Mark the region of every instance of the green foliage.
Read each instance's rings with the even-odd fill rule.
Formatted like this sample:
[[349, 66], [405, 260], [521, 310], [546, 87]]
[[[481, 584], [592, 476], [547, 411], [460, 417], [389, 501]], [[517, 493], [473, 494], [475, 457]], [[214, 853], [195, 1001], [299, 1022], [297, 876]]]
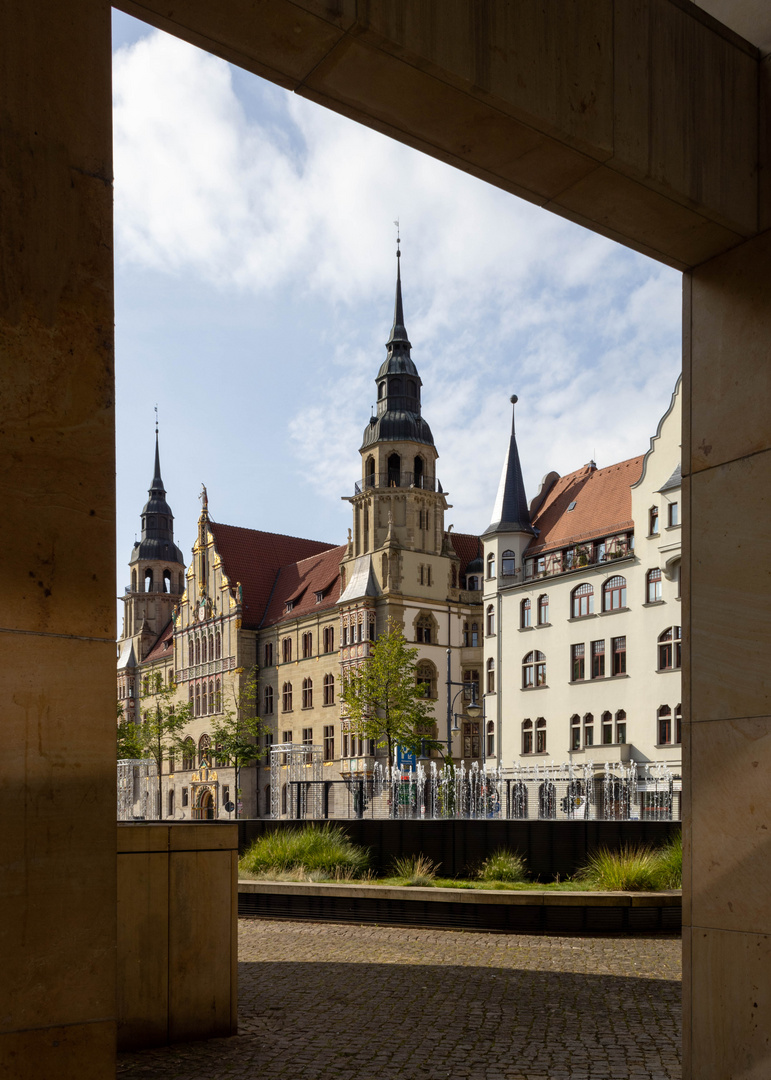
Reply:
[[348, 717], [363, 738], [375, 740], [376, 746], [387, 749], [389, 769], [392, 763], [397, 745], [417, 755], [435, 749], [442, 749], [444, 744], [428, 736], [434, 725], [433, 705], [416, 681], [418, 649], [408, 647], [400, 627], [389, 621], [388, 631], [379, 637], [372, 650], [370, 658], [347, 675], [342, 688], [341, 699]]
[[141, 750], [139, 757], [154, 759], [158, 768], [159, 780], [162, 770], [162, 763], [165, 758], [182, 752], [184, 741], [183, 733], [192, 718], [191, 706], [187, 703], [173, 702], [176, 684], [164, 682], [160, 674], [156, 672], [152, 677], [150, 693], [154, 696], [154, 700], [147, 708], [142, 710], [141, 722], [134, 725]]
[[478, 873], [478, 878], [483, 881], [492, 882], [523, 882], [527, 880], [527, 870], [524, 858], [519, 854], [504, 848], [500, 848], [493, 852], [484, 862]]
[[306, 875], [323, 874], [340, 878], [361, 876], [369, 866], [369, 852], [351, 843], [341, 827], [325, 824], [321, 829], [310, 826], [300, 829], [277, 830], [269, 833], [257, 840], [240, 860], [239, 869], [252, 874], [268, 875], [272, 872], [302, 871]]
[[649, 847], [635, 847], [626, 845], [617, 850], [613, 851], [606, 848], [599, 849], [590, 855], [586, 864], [576, 875], [576, 881], [592, 889], [612, 891], [644, 891], [657, 889], [659, 880], [657, 853]]
[[266, 751], [257, 745], [257, 740], [267, 729], [257, 714], [258, 669], [254, 666], [240, 683], [234, 697], [235, 711], [227, 709], [211, 720], [211, 741], [218, 758], [224, 759], [239, 768], [262, 757]]
[[123, 706], [118, 701], [117, 706], [117, 759], [140, 759], [143, 755], [143, 746], [139, 736], [137, 726], [131, 721], [125, 718]]
[[396, 858], [392, 865], [392, 877], [398, 880], [399, 884], [410, 886], [433, 886], [439, 866], [421, 853], [416, 856], [404, 856]]
[[658, 888], [667, 890], [682, 888], [682, 834], [679, 830], [663, 847], [656, 852], [657, 860]]

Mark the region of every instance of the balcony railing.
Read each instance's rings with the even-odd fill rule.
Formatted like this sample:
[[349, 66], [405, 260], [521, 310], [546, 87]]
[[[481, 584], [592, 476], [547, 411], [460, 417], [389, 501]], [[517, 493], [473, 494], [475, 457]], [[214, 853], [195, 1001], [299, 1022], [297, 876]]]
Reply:
[[431, 491], [441, 490], [441, 486], [435, 477], [403, 471], [390, 470], [385, 473], [371, 474], [355, 483], [355, 494], [357, 495], [368, 489], [395, 488], [416, 488]]
[[524, 581], [528, 582], [565, 573], [576, 572], [589, 567], [606, 566], [635, 555], [631, 542], [627, 540], [618, 540], [612, 548], [601, 545], [582, 545], [550, 553], [538, 559], [525, 560]]

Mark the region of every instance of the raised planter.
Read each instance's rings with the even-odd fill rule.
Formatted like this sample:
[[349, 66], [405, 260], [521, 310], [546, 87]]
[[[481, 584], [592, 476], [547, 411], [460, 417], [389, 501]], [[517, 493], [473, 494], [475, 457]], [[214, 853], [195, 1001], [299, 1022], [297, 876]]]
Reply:
[[238, 912], [241, 917], [454, 928], [493, 931], [539, 933], [680, 933], [683, 898], [680, 891], [655, 892], [562, 892], [543, 890], [521, 891], [403, 887], [363, 884], [290, 883], [238, 880]]

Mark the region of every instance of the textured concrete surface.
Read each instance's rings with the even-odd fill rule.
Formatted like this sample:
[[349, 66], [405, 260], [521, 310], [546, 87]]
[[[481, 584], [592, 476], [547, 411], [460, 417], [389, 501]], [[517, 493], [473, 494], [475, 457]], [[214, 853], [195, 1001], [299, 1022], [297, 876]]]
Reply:
[[120, 1080], [286, 1077], [325, 1080], [388, 1078], [414, 1080], [672, 1080], [680, 1079], [680, 940], [672, 937], [534, 937], [406, 928], [241, 920], [239, 928], [239, 1036], [118, 1056]]

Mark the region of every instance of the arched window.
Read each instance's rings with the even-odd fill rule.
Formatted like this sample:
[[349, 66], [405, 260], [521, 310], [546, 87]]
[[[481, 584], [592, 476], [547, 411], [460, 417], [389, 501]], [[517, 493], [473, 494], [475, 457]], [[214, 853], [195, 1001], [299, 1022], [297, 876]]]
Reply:
[[205, 679], [202, 685], [201, 702], [201, 715], [207, 715], [208, 711], [208, 688]]
[[325, 654], [334, 651], [334, 626], [328, 626], [324, 628], [323, 635], [323, 645]]
[[171, 593], [171, 573], [169, 569], [164, 569], [163, 574], [163, 593]]
[[433, 618], [429, 615], [423, 614], [416, 620], [416, 641], [419, 643], [430, 644], [434, 638], [434, 630], [435, 624]]
[[192, 683], [189, 686], [189, 706], [191, 714], [194, 712], [194, 689]]
[[667, 705], [662, 705], [658, 710], [657, 714], [658, 730], [658, 736], [657, 740], [660, 745], [670, 744], [672, 741], [672, 709]]
[[524, 658], [522, 669], [522, 686], [526, 689], [545, 685], [546, 681], [545, 666], [545, 654], [537, 650], [529, 652]]
[[196, 636], [195, 643], [195, 663], [200, 665], [201, 661], [201, 646], [200, 639]]
[[201, 662], [206, 663], [208, 659], [207, 638], [205, 634], [204, 634], [201, 640]]
[[486, 613], [486, 632], [489, 637], [495, 634], [495, 614], [494, 607], [491, 603], [487, 608]]
[[198, 757], [199, 767], [209, 766], [211, 761], [210, 738], [208, 734], [204, 734], [199, 738], [198, 749]]
[[470, 635], [470, 643], [471, 647], [477, 647], [479, 642], [478, 625], [475, 621], [471, 624]]
[[654, 603], [662, 600], [662, 576], [660, 568], [656, 568], [648, 571], [646, 575], [646, 603]]
[[542, 717], [538, 717], [536, 721], [536, 753], [542, 754], [546, 753], [546, 720]]
[[531, 719], [524, 719], [522, 726], [522, 754], [532, 754], [533, 750], [533, 725]]
[[209, 685], [209, 709], [210, 713], [215, 713], [215, 701], [214, 680], [210, 680]]
[[282, 659], [285, 664], [292, 661], [292, 638], [287, 637], [282, 640]]
[[137, 592], [137, 574], [136, 570], [132, 570], [131, 577], [131, 585], [132, 591]]
[[374, 457], [370, 456], [366, 459], [365, 468], [365, 487], [372, 488], [376, 486], [375, 477], [375, 462]]
[[468, 591], [478, 591], [480, 588], [479, 581], [479, 577], [476, 575], [471, 575], [467, 577], [466, 587]]
[[221, 681], [218, 677], [216, 683], [216, 712], [222, 712], [222, 700], [221, 685]]
[[282, 708], [284, 712], [292, 711], [292, 686], [291, 682], [284, 682], [282, 689]]
[[516, 571], [516, 560], [514, 551], [509, 549], [502, 553], [501, 562], [501, 567], [502, 577], [514, 576]]
[[325, 674], [323, 681], [323, 704], [326, 706], [333, 705], [335, 700], [334, 683], [334, 676], [331, 674]]
[[421, 690], [424, 697], [432, 699], [436, 697], [436, 670], [431, 662], [427, 661], [423, 661], [418, 665], [416, 675], [416, 681], [418, 686]]
[[188, 642], [188, 666], [193, 666], [194, 662], [194, 648], [193, 639], [189, 637]]
[[182, 758], [182, 770], [192, 770], [195, 766], [195, 744], [191, 737], [187, 737], [183, 745]]
[[649, 511], [649, 535], [652, 536], [658, 535], [659, 531], [659, 515], [657, 506], [652, 506]]
[[658, 638], [658, 658], [660, 671], [681, 669], [681, 627], [673, 626], [666, 629]]
[[530, 598], [526, 598], [521, 601], [520, 608], [520, 628], [529, 628], [532, 623], [531, 602]]
[[615, 715], [616, 727], [616, 742], [620, 744], [626, 744], [626, 714], [625, 710], [618, 710]]
[[486, 669], [486, 683], [487, 693], [495, 693], [495, 663], [493, 657], [487, 660]]
[[215, 660], [214, 643], [214, 637], [213, 633], [209, 633], [208, 642], [208, 650], [209, 660]]
[[222, 654], [221, 647], [221, 634], [219, 630], [217, 630], [215, 636], [215, 658], [220, 659]]
[[392, 453], [388, 458], [387, 464], [388, 472], [388, 487], [399, 487], [401, 482], [401, 462], [400, 455], [396, 453]]
[[273, 646], [272, 642], [265, 643], [264, 652], [264, 666], [269, 667], [273, 666]]
[[619, 610], [626, 607], [626, 580], [623, 576], [617, 575], [607, 580], [603, 587], [603, 611], [607, 612], [615, 610]]
[[594, 718], [592, 713], [585, 714], [583, 719], [584, 729], [584, 747], [590, 747], [594, 745]]
[[303, 658], [308, 658], [312, 656], [312, 633], [307, 632], [302, 635], [302, 654]]
[[402, 386], [400, 378], [391, 378], [389, 381], [389, 388], [388, 386], [389, 395], [401, 395], [402, 391]]
[[556, 818], [556, 785], [551, 781], [545, 781], [539, 785], [539, 818], [544, 819], [551, 819]]
[[528, 819], [528, 795], [527, 786], [523, 781], [519, 780], [511, 784], [510, 805], [510, 814], [512, 818], [519, 819]]
[[308, 678], [303, 680], [302, 687], [302, 707], [305, 709], [312, 708], [313, 702], [313, 686], [312, 679]]
[[495, 555], [492, 551], [487, 557], [487, 575], [488, 579], [492, 579], [496, 577], [495, 570]]
[[265, 686], [263, 696], [264, 704], [264, 714], [272, 714], [274, 710], [274, 692], [272, 686]]
[[579, 618], [593, 613], [594, 607], [593, 593], [594, 591], [592, 584], [584, 583], [575, 588], [571, 594], [571, 618]]
[[570, 746], [571, 750], [578, 750], [581, 746], [581, 722], [579, 714], [574, 714], [571, 716], [570, 727]]
[[611, 745], [613, 742], [613, 721], [612, 712], [606, 711], [602, 713], [601, 722], [602, 744], [605, 745]]
[[542, 594], [538, 599], [538, 625], [546, 625], [549, 621], [549, 599], [548, 594]]
[[495, 726], [494, 721], [491, 720], [486, 723], [486, 757], [493, 757], [495, 752]]
[[674, 738], [674, 742], [679, 745], [682, 741], [682, 707], [680, 703], [675, 706], [675, 719]]
[[201, 701], [200, 686], [197, 684], [195, 692], [195, 715], [200, 717], [201, 713]]
[[424, 463], [423, 459], [420, 455], [416, 455], [414, 459], [413, 468], [413, 482], [415, 487], [419, 488], [423, 488]]
[[144, 592], [153, 592], [153, 572], [151, 568], [146, 568], [144, 575]]

